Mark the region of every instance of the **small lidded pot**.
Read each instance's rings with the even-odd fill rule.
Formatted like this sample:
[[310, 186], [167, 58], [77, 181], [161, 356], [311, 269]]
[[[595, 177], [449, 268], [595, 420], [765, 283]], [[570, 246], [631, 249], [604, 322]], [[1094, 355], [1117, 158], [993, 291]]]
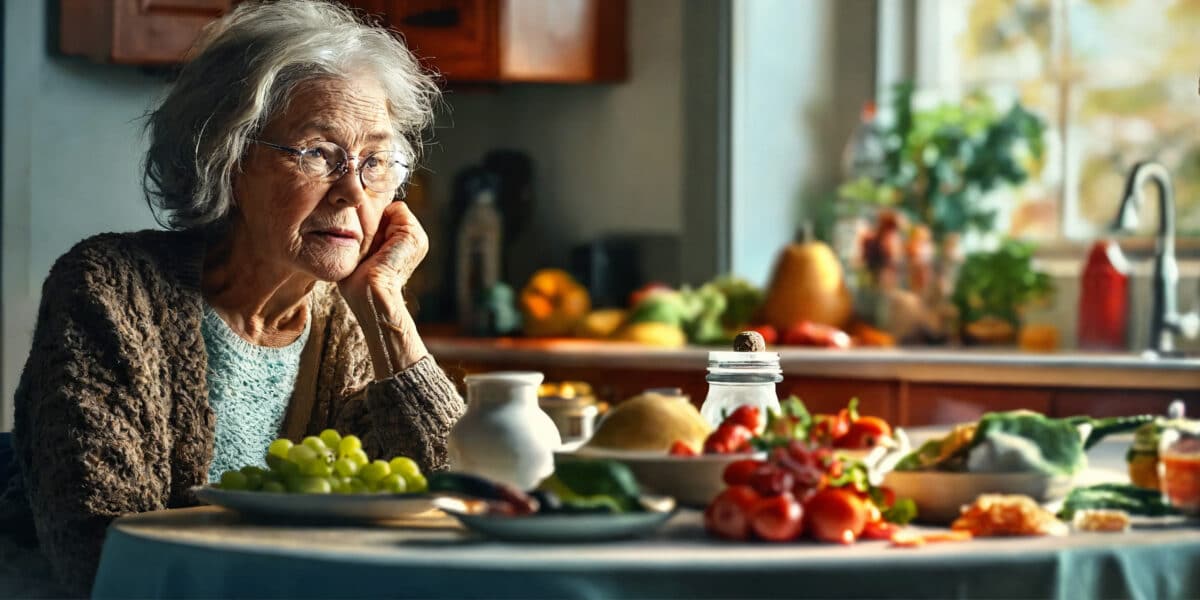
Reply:
[[548, 414], [558, 429], [563, 443], [568, 444], [585, 441], [591, 437], [599, 410], [596, 398], [589, 383], [579, 381], [565, 381], [560, 383], [544, 383], [538, 388], [539, 404], [542, 410]]
[[469, 375], [464, 378], [467, 388], [467, 412], [455, 425], [449, 434], [448, 449], [451, 469], [514, 485], [523, 490], [531, 489], [554, 471], [553, 452], [561, 447], [561, 438], [553, 420], [539, 407], [537, 390], [543, 379], [541, 372], [517, 372], [513, 371]]
[[1165, 501], [1181, 512], [1195, 516], [1200, 515], [1200, 420], [1190, 420], [1182, 417], [1182, 410], [1174, 411], [1173, 418], [1164, 421], [1159, 446], [1159, 475], [1160, 487]]

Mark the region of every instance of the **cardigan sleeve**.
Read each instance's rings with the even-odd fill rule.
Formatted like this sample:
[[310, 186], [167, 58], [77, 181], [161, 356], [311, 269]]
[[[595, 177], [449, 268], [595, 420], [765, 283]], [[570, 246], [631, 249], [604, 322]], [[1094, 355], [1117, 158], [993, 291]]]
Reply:
[[112, 253], [78, 247], [55, 264], [44, 286], [32, 346], [16, 392], [14, 438], [16, 454], [40, 549], [62, 581], [80, 590], [90, 589], [107, 525], [117, 516], [162, 508], [170, 496], [169, 418], [151, 386], [145, 386], [147, 365], [139, 350], [152, 343], [146, 330], [137, 326], [138, 299], [120, 293], [129, 289], [128, 266], [116, 261]]
[[[362, 438], [365, 452], [374, 457], [407, 456], [416, 461], [425, 472], [447, 468], [447, 436], [452, 426], [465, 411], [465, 405], [451, 380], [431, 356], [384, 380], [372, 381], [373, 371], [362, 329], [336, 290], [330, 290], [328, 328], [318, 382], [318, 404], [328, 403], [327, 422], [338, 431], [357, 435]], [[313, 421], [308, 429], [315, 433], [320, 427]]]
[[368, 384], [364, 389], [350, 396], [342, 406], [336, 422], [339, 430], [362, 433], [364, 445], [369, 455], [383, 457], [406, 456], [412, 458], [426, 471], [445, 469], [447, 465], [447, 436], [450, 429], [465, 410], [463, 402], [451, 382], [432, 357], [426, 357], [411, 367], [386, 379]]

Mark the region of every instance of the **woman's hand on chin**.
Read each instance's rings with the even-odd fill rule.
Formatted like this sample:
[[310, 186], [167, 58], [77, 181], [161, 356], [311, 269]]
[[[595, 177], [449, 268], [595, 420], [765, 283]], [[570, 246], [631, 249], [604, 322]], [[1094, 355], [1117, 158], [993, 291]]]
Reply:
[[403, 308], [402, 288], [428, 252], [429, 243], [427, 234], [405, 202], [399, 201], [390, 203], [383, 212], [379, 226], [371, 242], [369, 251], [352, 273], [338, 283], [340, 292], [361, 321], [371, 315], [367, 295], [369, 289], [374, 296], [373, 300], [379, 317], [391, 321], [397, 316], [393, 313]]

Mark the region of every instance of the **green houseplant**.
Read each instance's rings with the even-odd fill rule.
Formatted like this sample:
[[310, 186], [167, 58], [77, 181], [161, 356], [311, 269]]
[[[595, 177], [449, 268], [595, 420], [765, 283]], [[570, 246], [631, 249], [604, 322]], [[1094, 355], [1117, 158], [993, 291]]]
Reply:
[[871, 206], [895, 208], [904, 212], [913, 222], [927, 225], [938, 242], [971, 229], [992, 231], [997, 212], [982, 201], [986, 193], [998, 188], [1020, 184], [1040, 171], [1044, 150], [1043, 137], [1045, 126], [1041, 118], [1016, 102], [1004, 113], [984, 94], [972, 94], [959, 103], [944, 103], [931, 108], [919, 109], [914, 106], [914, 87], [910, 82], [894, 87], [891, 103], [891, 118], [876, 130], [882, 141], [882, 156], [870, 172], [845, 183], [838, 190], [840, 199], [850, 211], [862, 211]]
[[1021, 310], [1031, 303], [1048, 297], [1053, 291], [1053, 283], [1048, 274], [1036, 270], [1033, 265], [1033, 244], [1006, 239], [995, 251], [973, 253], [967, 256], [959, 272], [951, 298], [959, 313], [961, 322], [966, 324], [983, 322], [986, 318], [1007, 323], [1014, 332], [1019, 325]]

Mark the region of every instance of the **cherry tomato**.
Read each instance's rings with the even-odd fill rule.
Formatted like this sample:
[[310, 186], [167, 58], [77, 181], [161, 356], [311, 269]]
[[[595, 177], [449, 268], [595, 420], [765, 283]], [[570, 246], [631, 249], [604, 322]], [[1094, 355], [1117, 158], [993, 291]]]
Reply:
[[779, 340], [779, 335], [778, 330], [773, 326], [768, 324], [765, 324], [752, 327], [748, 330], [757, 332], [763, 337], [764, 341], [767, 346], [775, 345]]
[[670, 448], [668, 454], [674, 456], [696, 456], [697, 452], [690, 446], [681, 440], [676, 440]]
[[752, 473], [750, 479], [750, 485], [762, 496], [767, 497], [780, 495], [792, 491], [794, 484], [794, 476], [787, 469], [771, 464], [763, 464]]
[[850, 418], [848, 410], [842, 409], [836, 415], [820, 414], [816, 415], [814, 424], [809, 433], [809, 440], [823, 446], [831, 446], [834, 441], [847, 434], [850, 427]]
[[753, 432], [759, 431], [763, 426], [763, 422], [760, 409], [756, 406], [746, 405], [741, 405], [722, 422], [722, 425], [731, 423], [741, 425]]
[[768, 541], [780, 542], [794, 540], [802, 533], [804, 524], [804, 511], [802, 505], [788, 492], [773, 497], [760, 499], [753, 508], [750, 514], [751, 527], [755, 535], [761, 539]]
[[845, 490], [833, 488], [826, 488], [813, 495], [804, 506], [808, 530], [815, 539], [822, 541], [849, 544], [854, 542], [862, 533], [867, 521], [867, 512], [861, 500], [854, 494]]
[[750, 486], [729, 486], [715, 498], [706, 509], [704, 515], [705, 528], [711, 534], [725, 539], [740, 540], [747, 539], [750, 532], [750, 512], [759, 500], [757, 494]]
[[753, 432], [742, 425], [731, 423], [724, 423], [705, 440], [704, 449], [704, 454], [721, 454], [750, 451], [750, 441], [753, 437]]
[[882, 521], [877, 521], [873, 522], [869, 522], [865, 525], [861, 536], [863, 539], [882, 540], [889, 540], [895, 535], [901, 531], [901, 527], [893, 523]]
[[881, 441], [891, 438], [892, 434], [890, 425], [880, 417], [864, 416], [850, 424], [846, 434], [834, 440], [834, 447], [854, 449], [869, 449], [878, 445]]
[[723, 472], [722, 478], [725, 484], [730, 486], [743, 485], [750, 485], [752, 474], [761, 466], [767, 464], [761, 461], [752, 459], [745, 459], [729, 463]]

